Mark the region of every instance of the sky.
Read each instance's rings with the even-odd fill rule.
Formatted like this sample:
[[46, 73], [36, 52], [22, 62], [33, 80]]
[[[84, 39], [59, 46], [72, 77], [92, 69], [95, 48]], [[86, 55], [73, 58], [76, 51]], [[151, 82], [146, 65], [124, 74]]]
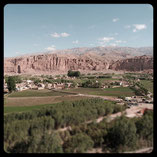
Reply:
[[4, 8], [4, 57], [11, 57], [31, 53], [42, 52], [81, 47], [95, 47], [100, 46], [104, 47], [109, 46], [136, 47], [147, 47], [153, 46], [153, 7], [149, 4], [7, 4]]

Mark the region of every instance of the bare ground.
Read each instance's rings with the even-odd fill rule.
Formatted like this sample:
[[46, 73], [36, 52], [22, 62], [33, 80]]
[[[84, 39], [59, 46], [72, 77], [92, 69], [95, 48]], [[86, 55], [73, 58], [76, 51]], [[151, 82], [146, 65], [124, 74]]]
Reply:
[[65, 96], [54, 96], [38, 97], [9, 97], [7, 98], [5, 106], [32, 106], [46, 104], [51, 104], [64, 101], [80, 100], [81, 99], [86, 98], [88, 97], [79, 96], [71, 95], [67, 96], [67, 95]]

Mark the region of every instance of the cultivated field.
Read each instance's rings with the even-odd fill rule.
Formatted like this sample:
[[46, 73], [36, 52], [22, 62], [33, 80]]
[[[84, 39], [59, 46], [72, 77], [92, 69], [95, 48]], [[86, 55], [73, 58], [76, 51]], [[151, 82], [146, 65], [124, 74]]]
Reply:
[[55, 91], [44, 89], [42, 90], [26, 90], [19, 92], [15, 92], [9, 95], [8, 97], [37, 97], [52, 96], [58, 96], [71, 95], [75, 95], [72, 93], [66, 93]]
[[141, 82], [146, 89], [148, 89], [152, 94], [153, 92], [153, 82], [148, 80], [141, 80]]
[[83, 94], [95, 95], [104, 96], [118, 96], [116, 97], [121, 96], [133, 96], [134, 94], [134, 92], [128, 87], [120, 87], [116, 88], [109, 88], [105, 89], [95, 88], [82, 88], [68, 89], [62, 90], [67, 92], [70, 91], [68, 92], [73, 92]]
[[55, 96], [53, 97], [33, 97], [25, 98], [27, 97], [20, 98], [22, 97], [12, 98], [8, 98], [7, 101], [6, 105], [4, 107], [4, 113], [19, 112], [31, 111], [31, 110], [35, 109], [39, 109], [39, 108], [55, 104], [56, 103], [64, 101], [70, 101], [86, 99], [89, 97], [81, 96]]

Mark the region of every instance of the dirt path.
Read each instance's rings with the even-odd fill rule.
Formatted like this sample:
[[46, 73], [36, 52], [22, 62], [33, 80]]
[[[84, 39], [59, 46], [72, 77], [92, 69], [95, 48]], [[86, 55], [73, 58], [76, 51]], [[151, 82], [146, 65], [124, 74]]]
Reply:
[[[126, 152], [122, 152], [125, 153], [151, 153], [153, 149], [153, 147], [149, 147], [147, 148], [143, 148], [138, 150]], [[85, 153], [106, 153], [102, 151], [102, 148], [94, 148], [91, 150], [89, 150]], [[108, 151], [108, 153], [109, 153], [109, 152]]]
[[127, 152], [123, 152], [126, 153], [151, 153], [153, 149], [153, 147], [147, 147], [149, 148], [145, 148], [133, 151]]
[[116, 101], [117, 97], [109, 96], [100, 96], [96, 95], [82, 94], [78, 94], [79, 96], [83, 96], [96, 98], [100, 98], [105, 100]]
[[[125, 116], [130, 118], [142, 116], [138, 114], [137, 113], [137, 112], [144, 108], [146, 108], [146, 107], [150, 109], [153, 109], [153, 104], [149, 104], [143, 103], [143, 104], [138, 105], [140, 106], [134, 106], [128, 109], [127, 109], [124, 111], [123, 112], [125, 112]], [[84, 124], [88, 124], [94, 122], [92, 121], [96, 121], [96, 123], [100, 123], [104, 118], [107, 118], [108, 122], [109, 122], [115, 119], [116, 118], [121, 116], [122, 114], [122, 112], [119, 112], [117, 113], [106, 116], [102, 116], [100, 117], [95, 120], [91, 120], [84, 122]], [[71, 130], [71, 126], [66, 126], [68, 127], [61, 128], [56, 131], [62, 131]]]

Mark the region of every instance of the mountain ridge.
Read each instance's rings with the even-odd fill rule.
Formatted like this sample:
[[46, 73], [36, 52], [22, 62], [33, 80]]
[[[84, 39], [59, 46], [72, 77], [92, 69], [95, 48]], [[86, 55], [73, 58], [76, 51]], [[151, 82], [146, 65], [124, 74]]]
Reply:
[[[23, 73], [25, 74], [30, 73], [34, 74], [35, 73], [43, 73], [47, 72], [52, 73], [56, 71], [61, 72], [66, 72], [69, 70], [81, 70], [85, 71], [86, 70], [91, 71], [108, 70], [110, 69], [115, 70], [119, 70], [136, 71], [152, 69], [153, 67], [153, 57], [150, 52], [148, 51], [149, 47], [145, 52], [144, 48], [140, 48], [142, 52], [138, 51], [133, 48], [112, 48], [94, 47], [96, 48], [78, 48], [67, 50], [62, 51], [58, 50], [52, 53], [46, 53], [35, 55], [21, 56], [10, 58], [5, 58], [4, 61], [4, 73]], [[134, 53], [132, 54], [128, 53], [128, 51]], [[139, 53], [135, 56], [136, 52], [140, 52]], [[133, 69], [132, 66], [136, 66]], [[151, 55], [144, 55], [146, 54], [150, 54]], [[140, 56], [144, 56], [145, 57], [140, 57]], [[128, 50], [127, 52], [125, 51]]]

